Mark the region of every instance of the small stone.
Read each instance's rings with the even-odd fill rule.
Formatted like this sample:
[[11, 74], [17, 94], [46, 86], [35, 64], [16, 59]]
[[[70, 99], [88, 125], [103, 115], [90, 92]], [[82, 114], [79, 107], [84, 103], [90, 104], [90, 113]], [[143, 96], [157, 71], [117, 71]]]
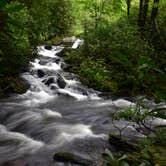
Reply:
[[37, 72], [39, 78], [45, 77], [43, 76], [45, 75], [44, 71], [39, 69]]

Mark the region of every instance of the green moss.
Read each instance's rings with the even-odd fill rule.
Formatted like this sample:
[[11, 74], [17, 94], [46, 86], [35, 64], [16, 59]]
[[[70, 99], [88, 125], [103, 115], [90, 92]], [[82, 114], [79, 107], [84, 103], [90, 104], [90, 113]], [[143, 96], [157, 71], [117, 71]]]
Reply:
[[17, 76], [13, 77], [2, 77], [0, 80], [0, 97], [5, 97], [9, 95], [9, 94], [16, 93], [21, 94], [26, 92], [27, 88], [27, 86], [23, 80]]

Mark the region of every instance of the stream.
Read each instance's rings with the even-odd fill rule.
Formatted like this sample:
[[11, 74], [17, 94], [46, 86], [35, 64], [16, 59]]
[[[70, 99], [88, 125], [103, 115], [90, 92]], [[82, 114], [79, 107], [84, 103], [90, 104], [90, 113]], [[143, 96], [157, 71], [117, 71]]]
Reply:
[[[106, 148], [110, 148], [110, 144], [108, 142], [108, 134], [111, 132], [119, 133], [117, 129], [112, 122], [112, 114], [118, 110], [130, 107], [133, 103], [124, 99], [112, 100], [99, 97], [99, 92], [88, 88], [80, 83], [78, 76], [68, 72], [64, 71], [66, 64], [60, 54], [64, 47], [62, 46], [52, 46], [50, 49], [45, 46], [39, 46], [38, 51], [39, 57], [32, 62], [30, 62], [30, 68], [29, 72], [24, 73], [20, 76], [29, 83], [29, 88], [25, 94], [19, 95], [14, 95], [6, 99], [0, 100], [0, 166], [62, 166], [66, 164], [58, 162], [53, 160], [54, 154], [60, 152], [68, 152], [76, 154], [82, 157], [96, 161], [100, 160], [101, 154]], [[142, 138], [145, 136], [138, 132], [132, 125], [128, 125], [124, 130], [123, 135], [126, 139], [133, 140]], [[120, 121], [116, 121], [116, 127], [123, 128], [128, 122], [122, 120]], [[98, 164], [94, 162], [93, 166], [98, 166]]]

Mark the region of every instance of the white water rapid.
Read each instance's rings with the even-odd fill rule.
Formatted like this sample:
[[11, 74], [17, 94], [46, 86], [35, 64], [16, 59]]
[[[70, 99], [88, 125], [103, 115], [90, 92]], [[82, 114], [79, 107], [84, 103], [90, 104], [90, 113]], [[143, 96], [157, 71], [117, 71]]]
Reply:
[[[119, 132], [112, 123], [112, 114], [116, 111], [123, 108], [130, 107], [133, 103], [123, 99], [120, 99], [115, 101], [109, 100], [105, 100], [99, 97], [97, 92], [82, 85], [76, 75], [63, 71], [66, 65], [62, 57], [59, 56], [64, 47], [60, 46], [53, 46], [49, 49], [44, 46], [39, 46], [38, 51], [39, 57], [30, 63], [30, 71], [21, 75], [30, 85], [30, 87], [25, 94], [13, 96], [9, 98], [0, 101], [0, 166], [60, 166], [65, 164], [53, 161], [53, 157], [56, 152], [71, 152], [87, 158], [91, 158], [98, 159], [103, 151], [110, 146], [107, 141], [109, 132]], [[136, 129], [129, 125], [123, 133], [126, 138], [133, 139], [143, 137], [143, 135], [137, 132]], [[123, 128], [128, 122], [124, 121], [116, 122], [116, 126]], [[77, 39], [77, 43], [73, 44], [73, 49], [76, 49], [81, 41]]]

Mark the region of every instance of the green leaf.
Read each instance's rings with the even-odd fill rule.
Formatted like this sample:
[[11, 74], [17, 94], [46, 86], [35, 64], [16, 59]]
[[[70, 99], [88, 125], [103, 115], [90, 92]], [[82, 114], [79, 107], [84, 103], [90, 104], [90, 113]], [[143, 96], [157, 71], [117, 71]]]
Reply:
[[127, 155], [124, 155], [117, 160], [119, 161], [123, 161], [121, 160], [127, 159]]
[[5, 0], [0, 0], [0, 8], [6, 7], [5, 6], [7, 3], [7, 1]]
[[121, 166], [129, 166], [129, 164], [127, 162], [123, 161], [122, 161], [120, 165]]
[[22, 4], [15, 4], [13, 5], [12, 5], [8, 8], [5, 9], [6, 12], [17, 12], [25, 8], [24, 7]]
[[110, 150], [106, 149], [105, 152], [109, 157], [111, 160], [114, 160], [114, 158], [113, 154]]
[[146, 163], [142, 163], [138, 166], [146, 166]]

